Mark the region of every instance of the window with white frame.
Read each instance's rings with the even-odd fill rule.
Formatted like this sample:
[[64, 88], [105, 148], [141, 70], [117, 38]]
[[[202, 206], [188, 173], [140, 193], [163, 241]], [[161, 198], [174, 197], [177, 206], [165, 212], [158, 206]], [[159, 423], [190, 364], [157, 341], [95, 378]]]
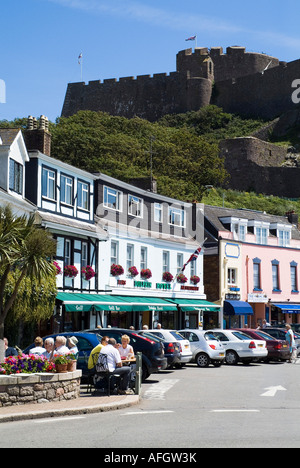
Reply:
[[77, 198], [78, 202], [78, 207], [84, 210], [88, 210], [89, 208], [89, 184], [86, 183], [81, 181], [78, 181], [78, 193]]
[[298, 287], [297, 270], [297, 263], [295, 262], [291, 262], [290, 265], [291, 286], [291, 291], [294, 292], [298, 292]]
[[253, 289], [256, 290], [261, 290], [261, 260], [257, 258], [253, 260]]
[[122, 192], [119, 191], [109, 187], [104, 186], [104, 192], [103, 203], [105, 207], [113, 209], [118, 211], [122, 211]]
[[185, 213], [183, 209], [176, 208], [172, 207], [169, 207], [169, 224], [172, 225], [182, 227], [184, 227], [185, 223]]
[[191, 276], [197, 275], [197, 261], [191, 261], [190, 264], [190, 270]]
[[177, 275], [180, 272], [183, 266], [183, 255], [182, 253], [178, 253], [177, 256]]
[[128, 195], [128, 214], [138, 217], [142, 217], [142, 212], [143, 200], [137, 197], [132, 195]]
[[268, 241], [267, 242], [268, 236], [268, 229], [263, 227], [256, 227], [256, 240], [257, 244], [266, 245], [267, 245]]
[[287, 247], [290, 243], [290, 231], [284, 230], [279, 230], [278, 233], [279, 242], [279, 246]]
[[227, 274], [228, 278], [227, 283], [228, 281], [228, 285], [236, 285], [237, 281], [237, 270], [234, 268], [228, 268]]
[[111, 241], [111, 264], [118, 264], [119, 262], [119, 245], [118, 241]]
[[63, 175], [61, 175], [60, 194], [60, 198], [61, 202], [69, 205], [73, 205], [73, 178]]
[[141, 247], [141, 251], [140, 264], [140, 269], [146, 269], [147, 267], [147, 255], [148, 257], [147, 247]]
[[67, 239], [65, 241], [64, 258], [65, 267], [66, 266], [71, 264], [71, 240]]
[[170, 264], [170, 256], [169, 251], [163, 251], [162, 258], [163, 273], [168, 272], [169, 272]]
[[158, 223], [162, 223], [163, 219], [163, 205], [159, 203], [154, 203], [154, 221]]
[[9, 159], [9, 189], [21, 195], [23, 194], [23, 165], [17, 162], [12, 159]]
[[42, 196], [48, 198], [52, 200], [56, 200], [56, 172], [52, 170], [45, 167], [43, 167], [42, 172]]
[[127, 244], [127, 271], [130, 267], [134, 266], [134, 245], [132, 244]]
[[82, 267], [86, 267], [88, 264], [88, 246], [87, 242], [82, 242], [82, 245], [81, 264]]

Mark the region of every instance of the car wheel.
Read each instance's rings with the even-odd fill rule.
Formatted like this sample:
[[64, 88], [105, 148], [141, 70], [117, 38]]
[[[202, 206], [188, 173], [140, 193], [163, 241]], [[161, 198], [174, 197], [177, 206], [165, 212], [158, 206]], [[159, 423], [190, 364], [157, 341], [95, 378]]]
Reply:
[[196, 357], [196, 364], [199, 366], [197, 367], [205, 368], [203, 367], [208, 367], [210, 362], [210, 359], [208, 355], [204, 353], [199, 353]]
[[232, 350], [228, 350], [226, 353], [226, 357], [225, 359], [227, 364], [230, 365], [236, 365], [238, 361], [238, 356], [236, 352]]

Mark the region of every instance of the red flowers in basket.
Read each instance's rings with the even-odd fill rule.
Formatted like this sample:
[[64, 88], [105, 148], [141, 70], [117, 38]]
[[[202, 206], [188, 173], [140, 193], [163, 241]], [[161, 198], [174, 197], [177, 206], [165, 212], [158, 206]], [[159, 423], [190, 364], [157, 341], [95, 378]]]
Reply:
[[152, 277], [152, 273], [150, 269], [146, 268], [148, 269], [142, 269], [140, 273], [140, 276], [144, 279], [150, 279]]
[[168, 282], [172, 282], [173, 280], [173, 275], [169, 272], [164, 272], [163, 275], [163, 281]]
[[73, 265], [66, 265], [64, 268], [64, 275], [67, 277], [71, 278], [75, 278], [78, 274], [78, 269]]
[[124, 272], [124, 270], [122, 266], [120, 265], [112, 264], [111, 267], [110, 272], [112, 276], [119, 276], [123, 274]]
[[82, 268], [81, 272], [84, 277], [85, 280], [88, 281], [94, 277], [95, 276], [95, 272], [93, 268], [91, 266], [87, 265], [87, 266]]
[[136, 267], [134, 266], [131, 267], [130, 268], [129, 266], [128, 271], [131, 277], [134, 277], [138, 275], [139, 273]]
[[199, 283], [200, 281], [200, 280], [199, 276], [195, 275], [193, 275], [192, 277], [191, 275], [190, 281], [195, 285]]
[[187, 282], [188, 280], [186, 276], [182, 273], [180, 273], [177, 277], [177, 282], [183, 284]]
[[56, 270], [56, 275], [58, 275], [62, 273], [62, 271], [60, 265], [57, 263], [59, 262], [53, 261], [53, 264]]

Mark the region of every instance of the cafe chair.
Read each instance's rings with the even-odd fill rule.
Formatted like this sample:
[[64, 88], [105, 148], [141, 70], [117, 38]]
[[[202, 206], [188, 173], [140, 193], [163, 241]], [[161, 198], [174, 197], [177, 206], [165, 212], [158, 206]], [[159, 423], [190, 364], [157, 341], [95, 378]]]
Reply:
[[[111, 380], [115, 381], [121, 377], [119, 374], [113, 373], [109, 371], [107, 361], [107, 355], [105, 354], [101, 354], [101, 365], [99, 365], [99, 357], [100, 353], [95, 353], [92, 358], [93, 358], [93, 361], [95, 372], [93, 379], [95, 391], [97, 390], [97, 377], [99, 377], [105, 381], [107, 386], [107, 395], [110, 396], [111, 392]], [[119, 386], [114, 383], [114, 387], [118, 387]]]

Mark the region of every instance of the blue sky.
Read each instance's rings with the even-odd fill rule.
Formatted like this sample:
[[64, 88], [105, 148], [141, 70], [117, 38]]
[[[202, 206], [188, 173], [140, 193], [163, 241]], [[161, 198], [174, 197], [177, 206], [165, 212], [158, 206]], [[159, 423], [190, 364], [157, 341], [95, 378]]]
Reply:
[[[197, 0], [1, 0], [0, 9], [1, 26], [0, 30], [1, 48], [0, 75], [0, 120], [31, 115], [38, 117], [43, 114], [53, 121], [60, 115], [68, 82], [81, 81], [81, 68], [78, 64], [78, 56], [82, 51], [83, 57], [82, 68], [84, 81], [176, 71], [176, 55], [178, 51], [195, 45], [195, 42], [184, 42], [187, 37], [197, 34], [197, 46], [208, 47], [238, 45], [246, 47], [248, 51], [264, 52], [285, 61], [300, 59], [300, 0], [253, 0], [249, 3], [238, 0], [215, 0], [210, 2]], [[3, 104], [3, 93], [3, 81], [6, 89], [6, 98]]]

